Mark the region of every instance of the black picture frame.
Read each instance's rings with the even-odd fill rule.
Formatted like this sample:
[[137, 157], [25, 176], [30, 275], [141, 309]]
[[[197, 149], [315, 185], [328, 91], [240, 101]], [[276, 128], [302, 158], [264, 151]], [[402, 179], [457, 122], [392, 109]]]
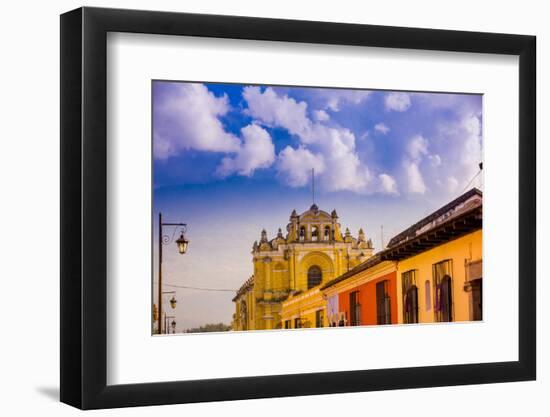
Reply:
[[[90, 409], [290, 396], [534, 380], [536, 376], [536, 69], [536, 38], [532, 36], [289, 20], [96, 8], [85, 7], [61, 15], [61, 214], [61, 401], [82, 409]], [[106, 51], [108, 32], [120, 32], [328, 44], [514, 55], [519, 56], [519, 272], [519, 361], [507, 362], [265, 376], [107, 386], [107, 252], [107, 122], [106, 99], [107, 92]]]

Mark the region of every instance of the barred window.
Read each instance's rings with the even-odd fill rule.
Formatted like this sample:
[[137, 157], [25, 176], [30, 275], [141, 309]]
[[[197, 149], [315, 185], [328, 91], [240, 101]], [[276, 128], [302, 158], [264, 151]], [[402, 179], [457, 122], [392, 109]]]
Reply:
[[377, 316], [377, 324], [391, 324], [391, 301], [389, 293], [389, 281], [387, 280], [376, 283]]
[[361, 306], [359, 302], [359, 291], [354, 291], [349, 294], [350, 300], [350, 326], [357, 326], [361, 325]]
[[416, 280], [417, 270], [409, 270], [409, 271], [402, 273], [402, 285], [403, 307], [403, 313], [404, 323], [418, 323], [418, 289], [416, 285]]
[[435, 264], [432, 266], [434, 286], [434, 308], [436, 320], [440, 322], [449, 322], [453, 321], [453, 305], [452, 282], [452, 260], [446, 260]]

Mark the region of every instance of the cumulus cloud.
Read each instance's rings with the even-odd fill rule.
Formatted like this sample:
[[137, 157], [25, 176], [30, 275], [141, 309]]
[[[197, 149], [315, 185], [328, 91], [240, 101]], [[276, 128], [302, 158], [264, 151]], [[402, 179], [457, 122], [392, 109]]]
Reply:
[[304, 147], [294, 148], [287, 146], [280, 152], [278, 156], [277, 171], [284, 179], [287, 184], [293, 187], [305, 186], [309, 181], [312, 169], [314, 169], [316, 175], [324, 173], [324, 159], [322, 155], [313, 153]]
[[325, 110], [315, 110], [313, 113], [314, 116], [316, 120], [320, 122], [327, 121], [331, 118]]
[[408, 191], [410, 193], [424, 194], [427, 190], [425, 183], [419, 168], [418, 163], [411, 161], [404, 161], [404, 166], [406, 174], [407, 179]]
[[394, 111], [403, 112], [409, 109], [411, 105], [411, 99], [409, 93], [392, 92], [385, 95], [385, 107], [387, 110]]
[[397, 195], [399, 194], [396, 181], [393, 177], [385, 173], [383, 173], [378, 176], [380, 183], [380, 190], [382, 193], [389, 194]]
[[284, 128], [299, 138], [302, 147], [297, 149], [285, 148], [278, 162], [280, 176], [287, 176], [286, 183], [295, 186], [302, 186], [304, 169], [294, 162], [297, 155], [310, 158], [308, 162], [312, 162], [311, 155], [321, 156], [323, 163], [322, 173], [318, 171], [320, 175], [320, 184], [329, 191], [349, 190], [359, 192], [365, 192], [371, 179], [370, 170], [360, 161], [355, 148], [355, 135], [347, 128], [330, 126], [310, 120], [307, 116], [307, 103], [299, 102], [285, 95], [279, 95], [275, 90], [268, 88], [263, 91], [257, 87], [246, 87], [243, 95], [248, 105], [248, 113], [259, 122], [267, 126]]
[[374, 126], [375, 131], [384, 135], [386, 135], [388, 132], [389, 134], [390, 129], [388, 126], [381, 122]]
[[423, 194], [427, 191], [427, 187], [420, 169], [420, 166], [425, 156], [430, 158], [429, 151], [429, 145], [428, 140], [421, 135], [415, 135], [410, 140], [407, 146], [405, 155], [403, 159], [404, 176], [407, 183], [407, 192], [414, 194]]
[[187, 149], [218, 152], [232, 152], [238, 150], [240, 142], [236, 136], [225, 131], [219, 117], [227, 114], [230, 108], [227, 96], [217, 97], [202, 84], [182, 83], [174, 87], [173, 93], [158, 101], [154, 114], [154, 125], [156, 129], [154, 133], [154, 159], [165, 159]]
[[271, 166], [275, 159], [275, 149], [271, 137], [267, 131], [254, 123], [241, 129], [241, 133], [244, 141], [234, 157], [224, 157], [220, 165], [217, 170], [217, 174], [224, 177], [234, 173], [244, 176], [251, 176], [256, 169], [265, 168]]
[[423, 136], [419, 135], [414, 135], [410, 141], [407, 148], [408, 154], [412, 159], [416, 161], [420, 160], [423, 156], [428, 154], [428, 142]]
[[[441, 174], [447, 177], [451, 177], [458, 181], [458, 187], [451, 187], [452, 184], [448, 182], [444, 185], [448, 186], [449, 192], [466, 187], [479, 172], [479, 164], [482, 160], [482, 126], [481, 115], [477, 112], [471, 112], [460, 116], [456, 121], [440, 126], [440, 139], [444, 145], [446, 154], [453, 156], [453, 164], [442, 164], [443, 170]], [[469, 185], [472, 187], [481, 187], [483, 182], [482, 173]]]
[[328, 89], [321, 89], [316, 91], [316, 94], [325, 100], [325, 107], [334, 112], [340, 111], [342, 103], [347, 103], [355, 105], [358, 105], [365, 101], [372, 93], [371, 91], [361, 90], [350, 90]]
[[432, 154], [434, 155], [429, 155], [428, 157], [431, 163], [432, 167], [436, 167], [440, 166], [442, 162], [441, 157], [437, 154]]
[[247, 101], [248, 107], [248, 114], [268, 126], [279, 126], [285, 128], [292, 134], [299, 135], [309, 128], [311, 123], [306, 114], [307, 110], [307, 105], [304, 101], [298, 102], [292, 98], [285, 95], [280, 97], [270, 86], [263, 91], [259, 87], [253, 86], [244, 87], [243, 94], [243, 98]]

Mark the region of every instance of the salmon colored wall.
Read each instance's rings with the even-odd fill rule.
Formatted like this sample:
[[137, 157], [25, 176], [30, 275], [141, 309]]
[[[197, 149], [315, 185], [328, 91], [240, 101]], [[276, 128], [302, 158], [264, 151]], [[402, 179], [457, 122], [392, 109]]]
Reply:
[[376, 284], [381, 281], [389, 280], [389, 294], [391, 298], [391, 320], [392, 324], [397, 324], [398, 320], [397, 299], [397, 285], [396, 272], [392, 272], [374, 280], [358, 286], [352, 289], [344, 291], [338, 294], [339, 310], [346, 313], [347, 325], [349, 325], [350, 319], [350, 303], [349, 301], [350, 293], [354, 291], [359, 291], [359, 302], [361, 305], [361, 325], [377, 325], [377, 319], [376, 290]]

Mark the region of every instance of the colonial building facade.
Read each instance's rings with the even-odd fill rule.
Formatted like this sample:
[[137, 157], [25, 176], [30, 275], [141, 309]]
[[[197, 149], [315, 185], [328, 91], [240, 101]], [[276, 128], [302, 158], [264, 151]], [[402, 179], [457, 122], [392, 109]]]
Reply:
[[387, 247], [352, 269], [318, 287], [290, 297], [282, 303], [282, 318], [285, 328], [296, 328], [342, 326], [380, 325], [482, 320], [482, 192], [476, 189], [472, 189], [414, 224], [391, 239]]
[[348, 228], [342, 233], [336, 210], [329, 213], [319, 209], [314, 203], [310, 209], [299, 215], [295, 210], [291, 213], [285, 235], [280, 228], [276, 237], [268, 240], [267, 232], [263, 229], [260, 240], [253, 243], [252, 256], [254, 273], [241, 287], [234, 298], [235, 308], [232, 326], [234, 330], [252, 330], [275, 329], [289, 326], [288, 321], [284, 322], [281, 317], [283, 302], [288, 299], [319, 288], [323, 284], [349, 271], [372, 256], [373, 250], [372, 240], [366, 238], [362, 228], [354, 238]]

